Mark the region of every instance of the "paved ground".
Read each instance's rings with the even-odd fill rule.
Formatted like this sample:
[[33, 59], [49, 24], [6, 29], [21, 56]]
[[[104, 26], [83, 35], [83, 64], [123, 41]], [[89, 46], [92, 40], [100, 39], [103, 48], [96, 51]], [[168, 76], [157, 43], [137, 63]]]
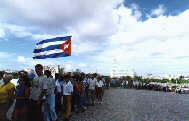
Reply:
[[[111, 121], [109, 120], [116, 121], [163, 121], [167, 120], [168, 121], [172, 120], [177, 121], [186, 120], [184, 121], [189, 121], [189, 95], [187, 94], [177, 94], [172, 92], [154, 91], [145, 90], [123, 89], [115, 89], [111, 88], [113, 89], [106, 90], [103, 99], [103, 104], [96, 104], [96, 105], [92, 107], [92, 106], [87, 107], [87, 110], [83, 113], [76, 114], [73, 112], [71, 116], [71, 121]], [[59, 116], [63, 117], [60, 113]]]

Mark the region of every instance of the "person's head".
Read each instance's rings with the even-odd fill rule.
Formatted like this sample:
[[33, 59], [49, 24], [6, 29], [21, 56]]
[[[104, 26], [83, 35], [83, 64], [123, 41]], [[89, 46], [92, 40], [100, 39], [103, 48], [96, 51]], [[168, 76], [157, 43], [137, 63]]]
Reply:
[[30, 79], [29, 77], [23, 77], [19, 79], [19, 84], [23, 86], [25, 85], [26, 86], [31, 86]]
[[22, 70], [18, 72], [19, 78], [26, 77], [28, 76], [28, 73], [26, 71]]
[[56, 81], [59, 77], [59, 74], [57, 73], [55, 73], [55, 79]]
[[64, 78], [67, 84], [69, 82], [70, 76], [71, 75], [65, 75]]
[[58, 79], [58, 81], [63, 81], [63, 76], [59, 76]]
[[77, 82], [79, 82], [83, 81], [83, 77], [78, 77], [77, 80]]
[[37, 64], [35, 67], [35, 70], [38, 76], [44, 75], [43, 74], [43, 66], [41, 64]]
[[3, 78], [3, 82], [6, 84], [10, 82], [12, 80], [13, 76], [9, 74], [5, 74]]
[[98, 83], [102, 78], [100, 77], [98, 77], [97, 79]]
[[25, 81], [23, 77], [21, 78], [19, 78], [19, 84], [21, 85], [25, 85]]
[[48, 79], [51, 75], [51, 72], [49, 70], [45, 70], [45, 73], [44, 73], [47, 77]]
[[93, 80], [95, 76], [95, 75], [93, 73], [92, 78]]

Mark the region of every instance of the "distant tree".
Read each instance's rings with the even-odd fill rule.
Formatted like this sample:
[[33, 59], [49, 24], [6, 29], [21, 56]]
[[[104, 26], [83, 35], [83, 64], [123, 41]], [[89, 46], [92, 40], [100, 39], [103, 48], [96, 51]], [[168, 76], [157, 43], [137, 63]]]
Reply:
[[135, 80], [142, 82], [142, 76], [135, 76], [134, 79]]
[[145, 83], [149, 83], [149, 79], [143, 79], [144, 84]]
[[178, 78], [182, 80], [183, 78], [184, 80], [184, 76], [182, 75]]
[[172, 83], [176, 83], [176, 79], [172, 78], [171, 81]]
[[162, 78], [161, 83], [165, 83], [169, 82], [169, 79], [163, 79]]

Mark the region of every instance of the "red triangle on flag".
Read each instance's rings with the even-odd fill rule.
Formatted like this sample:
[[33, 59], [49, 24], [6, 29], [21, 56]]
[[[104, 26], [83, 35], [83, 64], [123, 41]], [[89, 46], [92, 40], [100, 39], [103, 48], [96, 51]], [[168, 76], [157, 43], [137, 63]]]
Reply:
[[69, 55], [71, 56], [71, 36], [66, 42], [59, 46], [60, 50], [61, 49]]

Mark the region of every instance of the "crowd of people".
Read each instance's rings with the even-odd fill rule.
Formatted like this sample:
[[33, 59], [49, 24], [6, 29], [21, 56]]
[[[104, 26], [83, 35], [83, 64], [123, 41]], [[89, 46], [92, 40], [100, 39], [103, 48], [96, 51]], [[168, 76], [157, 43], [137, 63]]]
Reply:
[[4, 74], [0, 71], [0, 117], [0, 121], [9, 121], [7, 120], [16, 121], [21, 121], [19, 120], [28, 121], [56, 121], [58, 113], [62, 112], [64, 120], [69, 120], [72, 112], [78, 113], [83, 112], [87, 109], [87, 106], [93, 106], [96, 104], [101, 105], [103, 102], [102, 98], [104, 93], [104, 90], [109, 88], [110, 86], [115, 88], [120, 87], [124, 88], [145, 89], [157, 91], [174, 92], [182, 92], [182, 90], [176, 88], [170, 87], [165, 83], [161, 84], [145, 83], [137, 81], [129, 81], [122, 79], [106, 77], [103, 77], [96, 74], [88, 75], [82, 74], [78, 74], [73, 76], [69, 73], [62, 75], [56, 73], [54, 78], [49, 70], [43, 70], [43, 66], [40, 64], [35, 65], [35, 73], [28, 73], [24, 71], [19, 71], [19, 78], [17, 84], [15, 85], [11, 82], [12, 76], [11, 74]]
[[142, 89], [152, 90], [157, 91], [172, 92], [178, 93], [181, 94], [189, 94], [189, 86], [172, 86], [167, 83], [158, 83], [146, 82], [134, 81], [130, 81], [130, 83], [133, 83], [131, 84], [130, 85], [128, 80], [121, 79], [117, 78], [113, 78], [112, 80], [111, 78], [111, 81], [113, 85], [111, 85], [115, 88], [118, 87], [127, 88]]
[[17, 84], [15, 85], [11, 83], [12, 75], [10, 74], [0, 74], [0, 80], [3, 80], [3, 82], [0, 86], [0, 121], [8, 121], [6, 120], [19, 121], [21, 120], [26, 121], [51, 121], [49, 120], [56, 121], [57, 119], [57, 113], [64, 112], [64, 117], [63, 115], [64, 120], [69, 120], [71, 116], [71, 112], [76, 112], [76, 114], [83, 112], [87, 109], [87, 106], [93, 106], [98, 103], [99, 105], [103, 103], [102, 97], [105, 89], [105, 84], [107, 89], [109, 88], [109, 78], [105, 78], [94, 74], [90, 78], [89, 75], [77, 75], [73, 76], [69, 73], [63, 75], [55, 74], [54, 79], [49, 70], [45, 70], [43, 74], [43, 67], [41, 64], [37, 64], [35, 67], [36, 74], [32, 73], [28, 73], [24, 71], [19, 71], [19, 78]]

